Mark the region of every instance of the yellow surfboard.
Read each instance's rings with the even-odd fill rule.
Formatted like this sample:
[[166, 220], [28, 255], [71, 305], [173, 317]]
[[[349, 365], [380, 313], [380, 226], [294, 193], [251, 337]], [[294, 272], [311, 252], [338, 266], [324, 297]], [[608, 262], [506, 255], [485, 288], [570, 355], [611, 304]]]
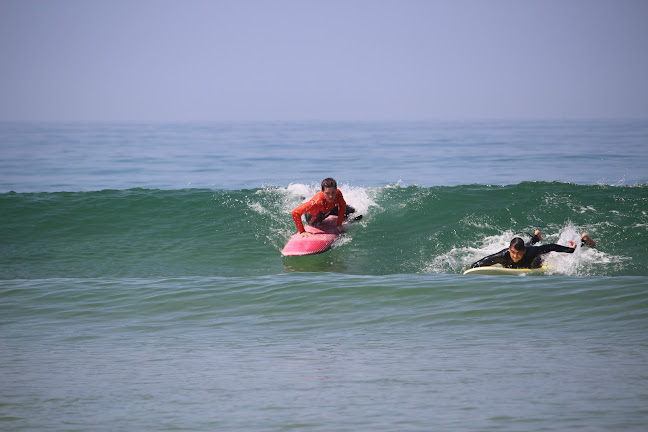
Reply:
[[495, 275], [517, 275], [540, 274], [544, 273], [546, 270], [546, 265], [539, 268], [530, 269], [526, 268], [506, 268], [499, 265], [494, 265], [492, 266], [487, 266], [472, 268], [464, 271], [464, 275], [468, 274]]

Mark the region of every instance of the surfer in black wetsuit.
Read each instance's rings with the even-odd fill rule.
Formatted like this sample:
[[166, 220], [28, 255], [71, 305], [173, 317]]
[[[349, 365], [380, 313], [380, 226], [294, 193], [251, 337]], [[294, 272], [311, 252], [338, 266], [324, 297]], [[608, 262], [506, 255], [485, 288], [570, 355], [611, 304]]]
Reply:
[[[554, 244], [548, 244], [540, 246], [532, 246], [542, 239], [540, 231], [536, 230], [534, 234], [526, 245], [522, 239], [518, 237], [511, 240], [509, 247], [486, 257], [472, 264], [471, 268], [490, 266], [495, 264], [499, 264], [506, 268], [538, 268], [542, 266], [542, 259], [544, 255], [550, 252], [556, 252], [573, 253], [576, 248], [576, 244], [569, 239], [570, 247]], [[584, 232], [581, 238], [582, 243], [592, 247], [596, 247], [596, 243]]]

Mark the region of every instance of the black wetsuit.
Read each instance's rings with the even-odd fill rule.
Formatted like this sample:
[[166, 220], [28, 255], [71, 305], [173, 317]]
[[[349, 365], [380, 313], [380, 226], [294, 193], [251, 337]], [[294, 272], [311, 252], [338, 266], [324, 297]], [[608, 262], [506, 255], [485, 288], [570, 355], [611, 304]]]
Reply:
[[540, 246], [530, 246], [539, 241], [538, 237], [534, 235], [529, 243], [525, 246], [525, 252], [521, 260], [515, 263], [510, 256], [508, 247], [494, 254], [488, 256], [472, 264], [471, 268], [486, 266], [490, 266], [495, 264], [499, 264], [507, 268], [538, 268], [542, 266], [542, 256], [553, 251], [557, 252], [572, 253], [576, 250], [570, 247], [554, 244], [548, 244]]
[[[305, 215], [306, 219], [309, 224], [315, 224], [320, 222], [330, 215], [334, 215], [338, 216], [339, 209], [338, 205], [336, 205], [330, 212], [324, 213], [320, 211], [318, 215], [314, 217], [307, 213]], [[355, 213], [355, 208], [347, 204], [345, 213], [344, 218], [347, 219], [350, 214]]]

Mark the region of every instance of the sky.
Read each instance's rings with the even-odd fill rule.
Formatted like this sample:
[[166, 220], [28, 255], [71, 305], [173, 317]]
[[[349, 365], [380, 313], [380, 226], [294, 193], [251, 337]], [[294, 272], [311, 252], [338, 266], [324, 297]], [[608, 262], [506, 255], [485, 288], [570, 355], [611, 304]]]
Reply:
[[447, 0], [319, 0], [0, 0], [0, 121], [168, 121], [189, 122], [222, 121], [361, 121], [523, 119], [648, 119], [648, 2], [643, 0]]

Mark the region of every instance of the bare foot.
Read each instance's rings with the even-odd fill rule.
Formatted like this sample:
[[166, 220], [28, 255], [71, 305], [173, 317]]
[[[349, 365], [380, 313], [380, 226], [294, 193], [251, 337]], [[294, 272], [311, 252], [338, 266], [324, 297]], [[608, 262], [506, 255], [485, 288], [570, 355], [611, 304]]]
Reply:
[[596, 243], [587, 233], [583, 233], [582, 236], [582, 242], [589, 246], [589, 247], [596, 248]]

